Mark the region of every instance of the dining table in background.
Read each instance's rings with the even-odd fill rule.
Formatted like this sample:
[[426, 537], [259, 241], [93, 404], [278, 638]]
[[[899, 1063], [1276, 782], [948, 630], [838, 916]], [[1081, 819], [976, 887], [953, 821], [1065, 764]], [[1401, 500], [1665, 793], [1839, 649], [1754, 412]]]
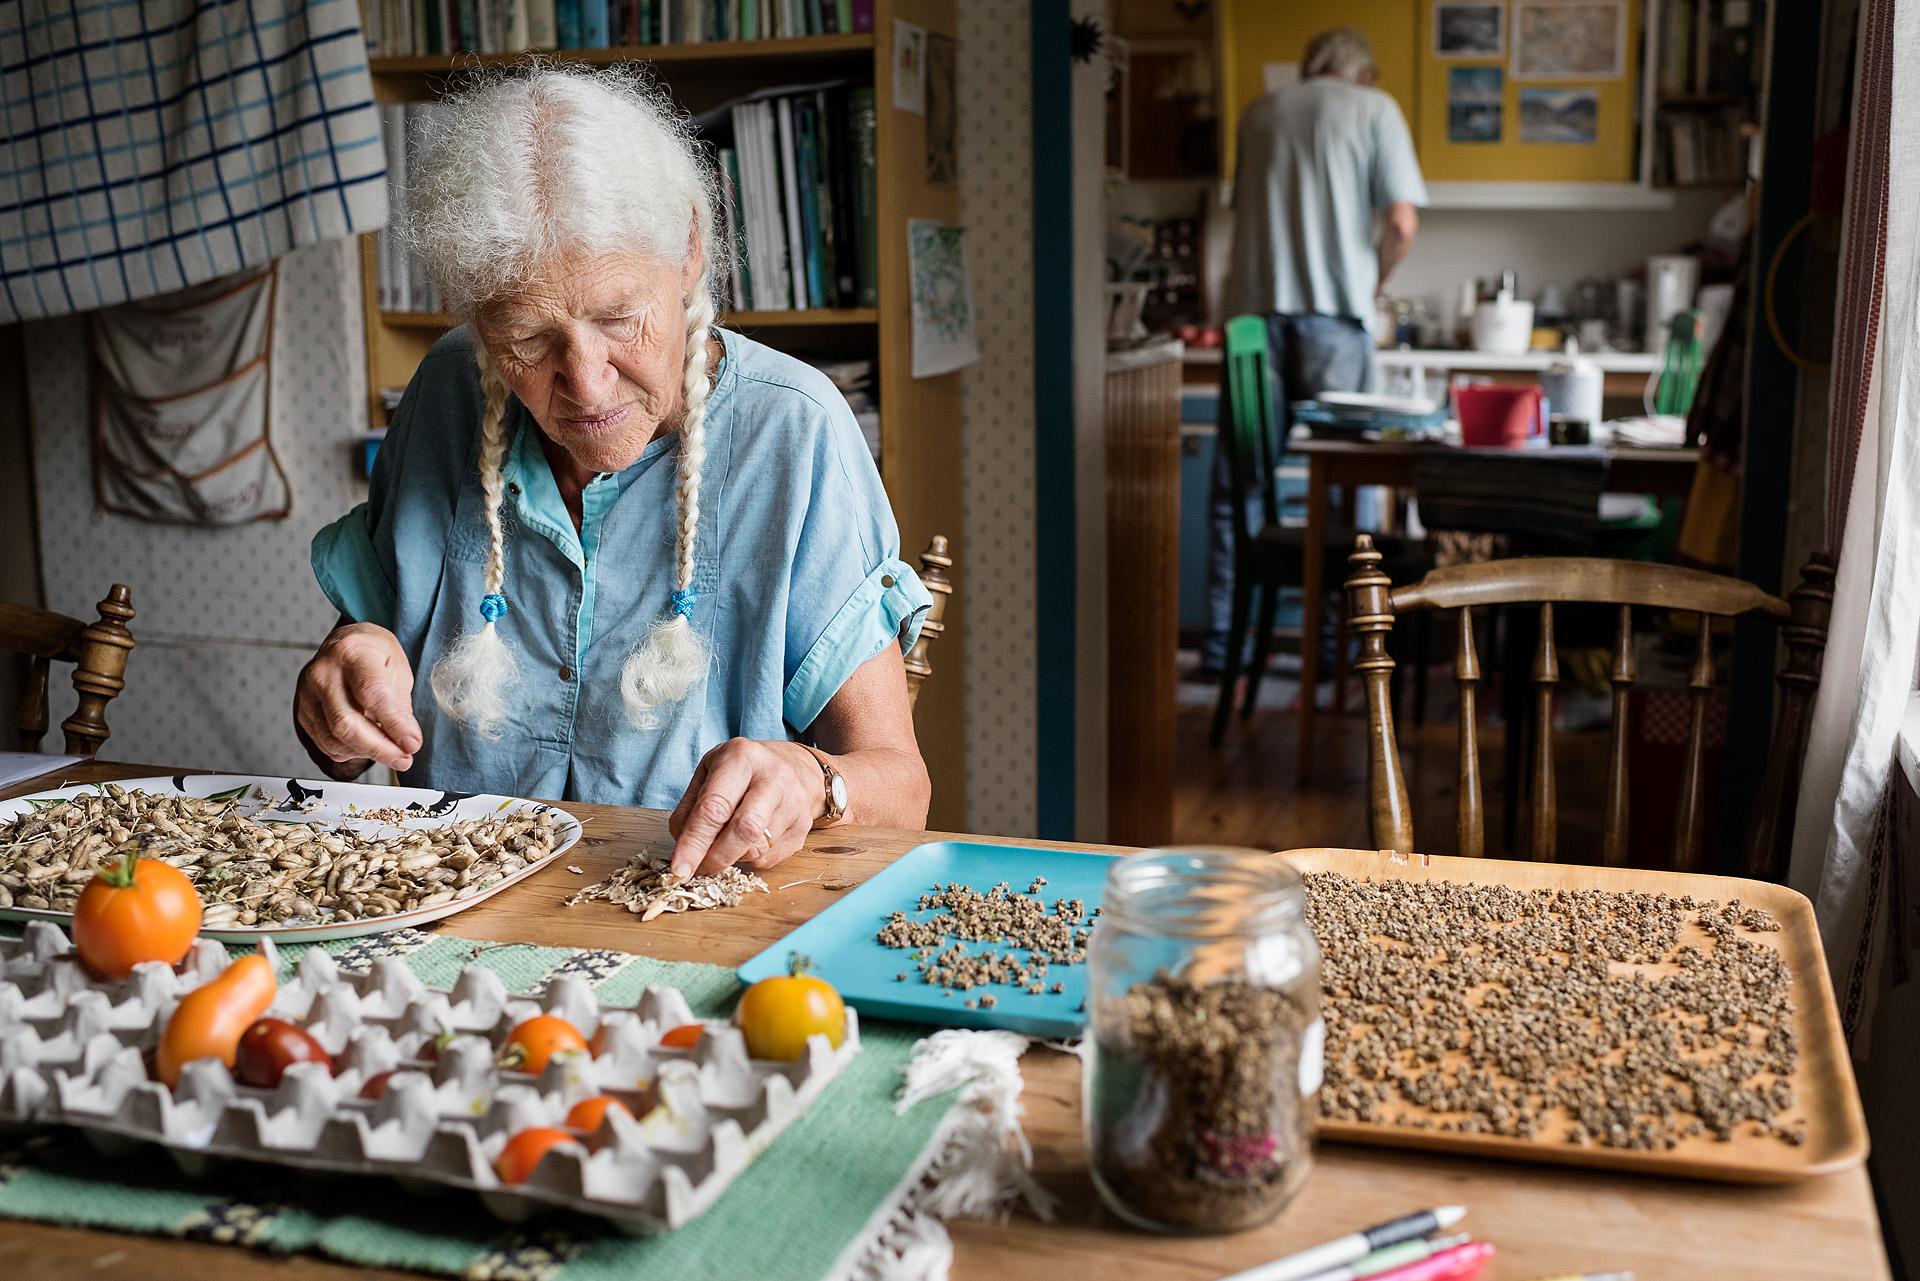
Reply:
[[[963, 1220], [950, 1223], [956, 1280], [1051, 1281], [1064, 1277], [1147, 1275], [1172, 1281], [1213, 1281], [1401, 1213], [1444, 1204], [1465, 1204], [1470, 1214], [1458, 1227], [1499, 1247], [1485, 1281], [1508, 1281], [1586, 1271], [1632, 1270], [1639, 1278], [1733, 1281], [1764, 1275], [1804, 1281], [1872, 1281], [1890, 1276], [1865, 1166], [1788, 1184], [1746, 1185], [1702, 1182], [1325, 1143], [1298, 1199], [1275, 1221], [1259, 1229], [1218, 1237], [1154, 1236], [1126, 1227], [1103, 1207], [1090, 1181], [1080, 1122], [1081, 1061], [1071, 1053], [1037, 1042], [1022, 1059], [1026, 1132], [1033, 1146], [1033, 1175], [1059, 1202], [1050, 1224], [1021, 1211], [1005, 1221]], [[777, 941], [912, 847], [948, 834], [849, 828], [813, 833], [802, 851], [766, 874], [774, 893], [749, 896], [738, 908], [665, 916], [644, 925], [625, 909], [600, 901], [564, 907], [567, 896], [616, 870], [637, 850], [666, 841], [663, 812], [568, 802], [589, 832], [561, 861], [443, 924], [439, 932], [485, 942], [625, 950], [668, 960], [736, 966]], [[311, 1256], [277, 1257], [231, 1246], [10, 1220], [0, 1232], [0, 1274], [55, 1281], [137, 1276], [229, 1281], [311, 1278], [321, 1281], [417, 1281], [418, 1273], [350, 1266]], [[193, 772], [189, 767], [98, 763], [73, 766], [0, 792], [13, 797], [67, 784]], [[960, 839], [1049, 848], [1106, 848], [966, 835]]]
[[[1415, 460], [1424, 453], [1455, 448], [1445, 444], [1407, 440], [1361, 441], [1304, 437], [1297, 433], [1285, 452], [1305, 458], [1308, 467], [1302, 603], [1300, 699], [1297, 732], [1297, 781], [1303, 784], [1310, 779], [1317, 712], [1316, 692], [1320, 669], [1320, 635], [1329, 585], [1324, 581], [1325, 542], [1330, 513], [1330, 490], [1337, 485], [1342, 490], [1340, 524], [1353, 526], [1355, 487], [1373, 485], [1414, 492]], [[1610, 493], [1644, 493], [1659, 497], [1684, 497], [1690, 488], [1698, 458], [1697, 448], [1646, 448], [1614, 446], [1607, 449], [1608, 466], [1605, 490]]]

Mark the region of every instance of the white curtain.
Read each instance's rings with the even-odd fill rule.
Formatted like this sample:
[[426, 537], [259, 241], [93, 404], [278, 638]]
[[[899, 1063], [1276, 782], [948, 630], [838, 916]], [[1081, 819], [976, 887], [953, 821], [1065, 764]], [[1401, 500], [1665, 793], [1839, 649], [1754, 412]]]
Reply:
[[1790, 880], [1814, 899], [1841, 1010], [1856, 1053], [1865, 1054], [1875, 998], [1905, 959], [1897, 905], [1902, 901], [1898, 826], [1891, 821], [1893, 788], [1908, 786], [1896, 760], [1897, 738], [1920, 658], [1920, 62], [1895, 52], [1920, 48], [1920, 4], [1913, 0], [1870, 0], [1863, 6], [1846, 232], [1839, 290], [1834, 399], [1829, 539], [1841, 547], [1833, 615], [1801, 789]]

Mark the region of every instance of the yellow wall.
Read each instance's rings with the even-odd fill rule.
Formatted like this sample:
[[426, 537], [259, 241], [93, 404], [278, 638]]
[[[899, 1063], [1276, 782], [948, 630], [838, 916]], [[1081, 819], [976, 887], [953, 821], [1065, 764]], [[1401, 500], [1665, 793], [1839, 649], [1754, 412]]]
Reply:
[[[1597, 139], [1594, 144], [1520, 143], [1519, 88], [1511, 73], [1512, 11], [1509, 5], [1506, 50], [1499, 59], [1447, 60], [1432, 56], [1432, 0], [1218, 0], [1217, 34], [1220, 54], [1224, 174], [1232, 175], [1234, 135], [1241, 111], [1262, 93], [1262, 67], [1268, 63], [1298, 63], [1309, 38], [1333, 26], [1351, 25], [1366, 33], [1374, 44], [1380, 87], [1396, 98], [1412, 129], [1423, 171], [1429, 180], [1630, 181], [1634, 178], [1634, 125], [1642, 0], [1628, 0], [1628, 29], [1622, 78], [1596, 82], [1528, 81], [1542, 88], [1596, 87], [1599, 92]], [[1505, 69], [1502, 140], [1496, 143], [1447, 143], [1447, 68], [1494, 65]]]
[[[1417, 113], [1411, 119], [1423, 172], [1429, 180], [1633, 181], [1635, 148], [1634, 126], [1641, 13], [1641, 0], [1629, 0], [1623, 76], [1611, 81], [1515, 81], [1512, 74], [1512, 11], [1509, 7], [1506, 53], [1499, 59], [1440, 59], [1432, 56], [1432, 5], [1419, 5]], [[1596, 141], [1592, 144], [1553, 144], [1520, 142], [1519, 84], [1542, 88], [1593, 88], [1599, 91]], [[1495, 143], [1448, 143], [1447, 138], [1447, 68], [1499, 65], [1505, 70], [1502, 140]]]
[[1348, 24], [1366, 33], [1373, 43], [1379, 77], [1377, 86], [1394, 96], [1411, 123], [1416, 101], [1417, 54], [1415, 41], [1419, 0], [1219, 0], [1216, 32], [1221, 52], [1222, 153], [1225, 176], [1232, 176], [1234, 138], [1241, 112], [1263, 93], [1263, 65], [1270, 63], [1300, 63], [1309, 39], [1330, 28]]

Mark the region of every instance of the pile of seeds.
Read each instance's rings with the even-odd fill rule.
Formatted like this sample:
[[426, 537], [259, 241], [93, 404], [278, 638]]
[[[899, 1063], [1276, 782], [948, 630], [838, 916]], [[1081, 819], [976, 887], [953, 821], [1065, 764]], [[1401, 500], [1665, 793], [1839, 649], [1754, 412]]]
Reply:
[[641, 916], [643, 924], [665, 914], [736, 906], [751, 892], [768, 892], [768, 885], [758, 875], [734, 865], [716, 875], [684, 877], [673, 874], [667, 856], [643, 850], [610, 877], [570, 896], [564, 903], [570, 907], [589, 900], [602, 900], [626, 907], [631, 912]]
[[[1012, 985], [1030, 994], [1064, 991], [1063, 983], [1046, 981], [1050, 966], [1083, 964], [1093, 921], [1082, 899], [1056, 899], [1050, 907], [1040, 895], [1047, 881], [1037, 876], [1023, 895], [1003, 881], [984, 894], [958, 882], [938, 884], [918, 899], [916, 910], [935, 914], [920, 921], [899, 910], [888, 915], [875, 940], [888, 948], [911, 951], [920, 981], [946, 989], [944, 994], [998, 984]], [[949, 939], [1004, 945], [1018, 950], [973, 952]], [[967, 1008], [992, 1008], [998, 998], [987, 994], [964, 1001]], [[896, 978], [907, 982], [908, 974], [903, 971]]]
[[551, 810], [468, 820], [427, 828], [400, 828], [376, 835], [317, 827], [297, 821], [259, 822], [236, 812], [234, 801], [156, 794], [107, 783], [101, 792], [60, 801], [0, 823], [0, 906], [68, 911], [101, 865], [119, 860], [129, 848], [178, 867], [193, 881], [205, 906], [203, 925], [208, 928], [250, 927], [379, 917], [465, 899], [548, 854], [559, 841]]
[[1230, 1231], [1258, 1224], [1275, 1214], [1296, 1191], [1311, 1162], [1312, 1102], [1301, 1094], [1300, 1056], [1307, 1019], [1286, 992], [1250, 982], [1241, 975], [1199, 984], [1162, 972], [1115, 999], [1095, 1004], [1091, 1030], [1095, 1040], [1089, 1131], [1093, 1167], [1102, 1184], [1123, 1204], [1139, 1207], [1163, 1225], [1207, 1231]]
[[1743, 1129], [1796, 1144], [1805, 1140], [1791, 1081], [1797, 1060], [1790, 976], [1779, 951], [1749, 936], [1778, 930], [1778, 923], [1759, 909], [1664, 895], [1573, 890], [1534, 891], [1429, 881], [1362, 882], [1325, 872], [1306, 876], [1310, 922], [1323, 950], [1327, 1060], [1320, 1105], [1324, 1118], [1530, 1139], [1540, 1137], [1640, 1151], [1666, 1151], [1697, 1135], [1727, 1140]]

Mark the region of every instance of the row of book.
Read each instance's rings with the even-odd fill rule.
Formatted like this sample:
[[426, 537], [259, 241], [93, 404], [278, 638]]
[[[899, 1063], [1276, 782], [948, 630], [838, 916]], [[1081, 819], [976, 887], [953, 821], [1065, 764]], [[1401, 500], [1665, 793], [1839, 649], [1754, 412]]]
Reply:
[[[384, 230], [376, 232], [377, 296], [379, 310], [406, 312], [437, 312], [442, 308], [438, 289], [428, 277], [420, 258], [407, 252], [397, 239]], [[396, 222], [405, 207], [413, 125], [419, 117], [445, 108], [439, 103], [388, 104], [381, 107], [382, 123], [391, 210]]]
[[1762, 16], [1758, 11], [1763, 0], [1668, 0], [1660, 15], [1659, 93], [1664, 99], [1718, 95], [1744, 97], [1752, 93], [1757, 83], [1756, 53]]
[[1712, 111], [1666, 110], [1660, 114], [1654, 142], [1653, 180], [1656, 184], [1683, 186], [1707, 184], [1737, 183], [1747, 178], [1749, 142], [1743, 128], [1744, 111], [1737, 105]]
[[735, 249], [729, 283], [733, 308], [759, 310], [870, 307], [878, 303], [874, 94], [871, 86], [832, 85], [795, 91], [775, 91], [731, 106], [703, 120], [717, 144], [723, 180], [726, 232]]
[[874, 17], [873, 0], [361, 0], [369, 56], [378, 57], [617, 47], [781, 38], [872, 32]]

